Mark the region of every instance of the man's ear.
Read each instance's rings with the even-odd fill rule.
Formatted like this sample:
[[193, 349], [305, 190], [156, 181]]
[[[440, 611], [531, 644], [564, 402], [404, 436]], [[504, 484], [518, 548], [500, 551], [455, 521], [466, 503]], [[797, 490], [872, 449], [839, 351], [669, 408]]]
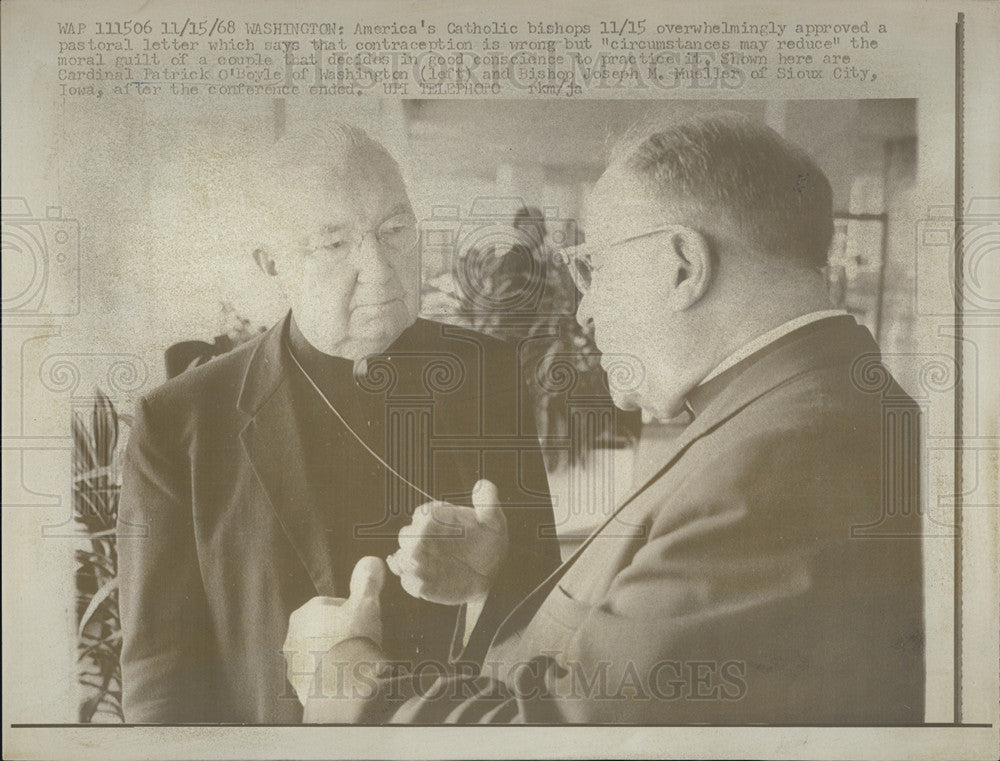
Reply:
[[679, 227], [669, 236], [670, 253], [674, 260], [671, 266], [672, 288], [670, 302], [674, 311], [683, 311], [695, 305], [707, 292], [713, 276], [713, 269], [708, 241], [700, 232], [688, 227]]
[[269, 252], [263, 247], [259, 247], [253, 251], [254, 259], [260, 269], [269, 276], [277, 276], [277, 271], [275, 261]]

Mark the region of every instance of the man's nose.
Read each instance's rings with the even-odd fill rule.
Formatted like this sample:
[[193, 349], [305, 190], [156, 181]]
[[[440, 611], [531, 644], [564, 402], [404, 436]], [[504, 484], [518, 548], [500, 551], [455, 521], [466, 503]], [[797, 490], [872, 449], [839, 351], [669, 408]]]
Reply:
[[394, 270], [387, 256], [383, 246], [378, 240], [374, 232], [369, 232], [362, 237], [355, 252], [356, 265], [359, 273], [359, 278], [362, 282], [379, 283], [389, 280], [394, 275]]

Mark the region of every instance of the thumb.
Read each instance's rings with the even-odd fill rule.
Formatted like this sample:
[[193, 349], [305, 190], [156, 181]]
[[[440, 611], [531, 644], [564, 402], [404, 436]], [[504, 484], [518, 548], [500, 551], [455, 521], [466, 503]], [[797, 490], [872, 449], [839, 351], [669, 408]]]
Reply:
[[350, 597], [355, 603], [363, 598], [373, 598], [377, 600], [385, 584], [387, 570], [385, 563], [381, 558], [370, 556], [365, 556], [358, 561], [353, 570], [350, 582]]
[[498, 491], [495, 485], [490, 480], [482, 479], [475, 484], [472, 493], [472, 500], [478, 522], [500, 532], [505, 527], [505, 519], [500, 505]]

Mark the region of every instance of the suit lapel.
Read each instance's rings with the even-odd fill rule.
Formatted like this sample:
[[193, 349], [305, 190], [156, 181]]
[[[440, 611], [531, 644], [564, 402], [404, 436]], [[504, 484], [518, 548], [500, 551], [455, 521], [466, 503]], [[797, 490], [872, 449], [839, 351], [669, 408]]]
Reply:
[[722, 424], [769, 391], [803, 373], [820, 367], [853, 362], [857, 357], [878, 352], [878, 347], [867, 330], [857, 325], [853, 319], [835, 318], [818, 329], [804, 333], [801, 339], [787, 343], [764, 359], [750, 364], [711, 401], [677, 437], [667, 451], [662, 466], [640, 486], [632, 491], [604, 522], [551, 574], [510, 612], [498, 628], [493, 644], [514, 635], [534, 614], [540, 604], [595, 539], [615, 518], [667, 472], [693, 443]]
[[333, 549], [329, 542], [328, 533], [318, 515], [314, 496], [308, 485], [304, 445], [293, 403], [287, 360], [284, 355], [283, 337], [288, 318], [270, 331], [251, 358], [237, 405], [250, 418], [239, 436], [252, 468], [265, 492], [278, 520], [320, 595], [334, 595]]
[[556, 585], [602, 531], [617, 518], [619, 514], [639, 497], [668, 470], [691, 443], [706, 432], [707, 428], [701, 427], [695, 432], [693, 422], [677, 439], [669, 450], [666, 463], [652, 476], [625, 499], [599, 527], [595, 529], [579, 547], [537, 587], [533, 590], [511, 611], [498, 628], [492, 642], [497, 643], [514, 634], [532, 617], [541, 603], [552, 591]]

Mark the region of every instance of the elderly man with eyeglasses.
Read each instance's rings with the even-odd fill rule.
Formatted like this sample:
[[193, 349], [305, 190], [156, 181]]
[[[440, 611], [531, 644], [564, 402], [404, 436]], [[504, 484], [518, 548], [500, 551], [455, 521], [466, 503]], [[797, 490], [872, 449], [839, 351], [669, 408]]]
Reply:
[[[298, 723], [303, 715], [297, 692], [308, 692], [315, 667], [313, 656], [353, 630], [377, 637], [385, 655], [404, 664], [429, 664], [443, 670], [455, 658], [477, 662], [502, 618], [559, 563], [545, 472], [530, 406], [522, 401], [516, 348], [470, 331], [417, 319], [420, 273], [416, 222], [397, 164], [382, 146], [356, 127], [335, 123], [285, 136], [254, 166], [259, 180], [246, 189], [249, 225], [258, 224], [261, 243], [253, 255], [261, 270], [278, 280], [292, 310], [262, 337], [166, 383], [139, 402], [123, 480], [119, 553], [123, 699], [126, 721], [140, 723]], [[363, 592], [377, 588], [377, 599], [358, 605]]]
[[[305, 707], [306, 721], [688, 724], [911, 724], [923, 721], [924, 683], [918, 409], [884, 369], [873, 336], [846, 313], [829, 309], [822, 269], [832, 234], [831, 187], [811, 158], [768, 128], [737, 116], [714, 116], [644, 134], [623, 143], [588, 200], [587, 245], [567, 257], [583, 295], [577, 319], [592, 326], [604, 357], [630, 357], [631, 371], [609, 373], [616, 405], [642, 409], [646, 418], [631, 493], [570, 558], [521, 602], [496, 632], [482, 667], [441, 675], [391, 664], [369, 620], [357, 614], [351, 633], [324, 653]], [[349, 610], [366, 610], [363, 589]]]

